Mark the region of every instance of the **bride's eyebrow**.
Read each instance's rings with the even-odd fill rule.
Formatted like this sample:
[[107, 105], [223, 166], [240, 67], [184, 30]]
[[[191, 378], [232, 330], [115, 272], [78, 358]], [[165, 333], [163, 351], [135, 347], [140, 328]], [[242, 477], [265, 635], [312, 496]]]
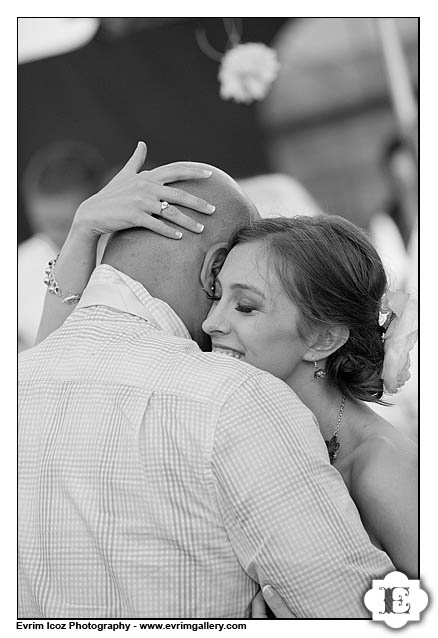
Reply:
[[230, 286], [231, 290], [239, 289], [242, 290], [247, 290], [254, 293], [263, 298], [264, 298], [264, 294], [260, 289], [255, 286], [247, 284], [239, 283], [235, 283]]
[[[243, 290], [247, 290], [254, 293], [263, 298], [265, 298], [264, 294], [260, 289], [255, 286], [249, 284], [239, 283], [237, 282], [230, 285], [230, 289], [233, 291], [237, 289]], [[216, 277], [216, 281], [222, 288], [222, 284], [219, 273]]]

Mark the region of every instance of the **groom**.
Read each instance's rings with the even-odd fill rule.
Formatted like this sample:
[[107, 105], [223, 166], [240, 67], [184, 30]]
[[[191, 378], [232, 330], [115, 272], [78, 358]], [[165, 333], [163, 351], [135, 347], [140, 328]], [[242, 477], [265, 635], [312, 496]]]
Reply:
[[127, 230], [113, 237], [77, 308], [60, 328], [38, 346], [21, 355], [19, 459], [19, 611], [20, 617], [107, 618], [246, 618], [259, 586], [272, 585], [297, 618], [368, 618], [362, 599], [373, 578], [380, 578], [394, 568], [386, 555], [371, 544], [339, 473], [330, 466], [324, 443], [311, 413], [285, 384], [269, 374], [224, 355], [201, 351], [206, 345], [201, 325], [210, 305], [202, 289], [209, 291], [223, 260], [226, 240], [234, 227], [256, 215], [254, 209], [232, 178], [212, 166], [213, 177], [181, 186], [217, 206], [201, 237], [188, 233], [176, 243], [142, 229]]

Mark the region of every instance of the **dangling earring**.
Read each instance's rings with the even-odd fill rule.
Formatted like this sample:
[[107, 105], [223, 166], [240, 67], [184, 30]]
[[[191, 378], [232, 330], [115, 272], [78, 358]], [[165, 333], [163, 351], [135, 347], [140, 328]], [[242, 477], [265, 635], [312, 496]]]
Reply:
[[320, 380], [325, 379], [326, 377], [326, 371], [322, 368], [318, 368], [318, 362], [314, 360], [314, 358], [313, 357], [314, 367], [315, 367], [313, 375], [315, 379]]

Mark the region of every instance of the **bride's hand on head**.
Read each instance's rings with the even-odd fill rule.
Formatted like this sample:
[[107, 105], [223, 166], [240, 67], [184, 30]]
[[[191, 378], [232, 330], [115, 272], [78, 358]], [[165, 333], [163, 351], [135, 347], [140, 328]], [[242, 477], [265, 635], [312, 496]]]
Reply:
[[[166, 186], [166, 184], [184, 180], [206, 178], [212, 173], [194, 166], [168, 165], [148, 171], [141, 171], [146, 158], [146, 145], [140, 141], [133, 154], [126, 164], [112, 180], [99, 192], [82, 203], [77, 211], [68, 236], [59, 254], [56, 264], [56, 280], [63, 291], [72, 291], [77, 297], [82, 293], [96, 264], [98, 237], [109, 233], [134, 227], [143, 227], [170, 238], [179, 240], [181, 232], [163, 221], [168, 220], [181, 228], [197, 233], [202, 232], [195, 221], [171, 204], [178, 204], [201, 213], [210, 214], [215, 210], [210, 204], [179, 189]], [[36, 341], [38, 343], [61, 325], [73, 309], [72, 305], [61, 302], [57, 296], [47, 293], [43, 312]], [[169, 206], [161, 207], [164, 200]]]
[[[166, 184], [179, 181], [208, 178], [212, 172], [198, 167], [189, 167], [170, 165], [159, 167], [149, 171], [141, 170], [146, 159], [147, 150], [145, 142], [139, 142], [133, 154], [125, 165], [106, 186], [79, 206], [72, 225], [72, 233], [97, 238], [104, 234], [133, 227], [143, 227], [170, 238], [179, 239], [182, 232], [164, 223], [167, 220], [184, 229], [197, 233], [202, 232], [203, 226], [198, 223], [171, 204], [177, 204], [207, 215], [211, 214], [215, 209], [211, 204], [180, 189], [166, 186]], [[163, 202], [170, 205], [162, 207]]]

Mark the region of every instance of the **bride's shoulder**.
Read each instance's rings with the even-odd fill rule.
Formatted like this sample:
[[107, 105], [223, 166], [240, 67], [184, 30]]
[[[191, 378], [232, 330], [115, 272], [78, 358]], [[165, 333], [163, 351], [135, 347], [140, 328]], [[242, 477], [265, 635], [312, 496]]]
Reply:
[[377, 419], [366, 426], [364, 440], [357, 448], [353, 474], [353, 480], [358, 491], [364, 496], [368, 494], [374, 498], [378, 497], [382, 498], [403, 488], [412, 489], [416, 483], [417, 478], [418, 458], [417, 444], [389, 423], [381, 419]]
[[397, 569], [414, 577], [418, 569], [416, 549], [418, 545], [418, 484], [417, 445], [387, 422], [371, 423], [362, 442], [357, 449], [350, 492], [358, 508], [363, 523], [373, 541], [387, 552]]
[[368, 462], [380, 463], [388, 461], [398, 461], [402, 463], [411, 463], [417, 459], [418, 449], [417, 443], [411, 439], [398, 429], [384, 419], [377, 416], [365, 426], [364, 431], [363, 443], [359, 448], [360, 455], [363, 456], [364, 468]]

